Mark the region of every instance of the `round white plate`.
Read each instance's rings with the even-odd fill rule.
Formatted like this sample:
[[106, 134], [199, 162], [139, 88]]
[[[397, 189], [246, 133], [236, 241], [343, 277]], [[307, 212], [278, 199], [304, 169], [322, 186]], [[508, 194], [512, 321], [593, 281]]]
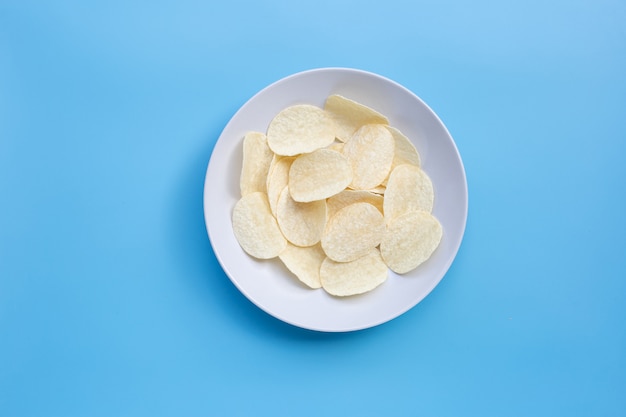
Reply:
[[[408, 89], [382, 76], [359, 70], [343, 68], [322, 68], [294, 74], [272, 84], [258, 93], [240, 108], [225, 127], [214, 148], [207, 170], [204, 189], [204, 212], [207, 231], [217, 258], [226, 273], [235, 285], [246, 297], [263, 310], [281, 320], [296, 326], [319, 331], [336, 332], [359, 330], [384, 323], [406, 312], [429, 294], [445, 275], [457, 253], [464, 233], [467, 215], [467, 185], [463, 165], [454, 141], [441, 121], [429, 107]], [[237, 243], [232, 230], [231, 219], [232, 208], [240, 197], [239, 187], [242, 153], [242, 137], [249, 131], [265, 132], [271, 119], [285, 107], [299, 103], [308, 103], [322, 107], [329, 94], [340, 94], [373, 108], [388, 117], [391, 125], [399, 129], [414, 142], [422, 158], [422, 167], [432, 180], [435, 192], [434, 214], [442, 224], [444, 232], [440, 245], [429, 260], [408, 274], [397, 275], [390, 271], [388, 280], [373, 291], [362, 295], [344, 298], [333, 297], [322, 289], [312, 290], [300, 283], [277, 259], [261, 261], [248, 256]]]

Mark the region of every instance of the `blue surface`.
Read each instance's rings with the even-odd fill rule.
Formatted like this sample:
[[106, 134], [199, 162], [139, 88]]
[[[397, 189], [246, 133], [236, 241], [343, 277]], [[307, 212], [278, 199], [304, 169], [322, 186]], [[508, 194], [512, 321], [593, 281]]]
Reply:
[[[561, 2], [429, 1], [204, 2], [187, 0], [147, 2], [0, 1], [0, 416], [197, 416], [218, 415], [309, 416], [329, 415], [522, 416], [626, 416], [626, 3], [614, 0]], [[435, 291], [407, 314], [376, 328], [348, 334], [322, 334], [291, 327], [263, 313], [240, 294], [222, 272], [212, 252], [203, 223], [202, 188], [206, 166], [217, 137], [233, 113], [262, 87], [296, 71], [327, 66], [355, 67], [384, 75], [412, 89], [438, 113], [455, 138], [467, 171], [470, 205], [466, 235], [454, 265]]]

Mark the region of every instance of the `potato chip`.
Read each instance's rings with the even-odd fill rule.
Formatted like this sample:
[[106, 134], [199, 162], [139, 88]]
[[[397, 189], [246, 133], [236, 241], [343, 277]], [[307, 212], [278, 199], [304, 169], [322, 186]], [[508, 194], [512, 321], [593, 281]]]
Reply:
[[266, 180], [266, 187], [267, 185], [267, 181], [268, 183], [276, 164], [282, 159], [287, 157], [280, 155], [273, 153], [273, 155], [269, 166], [266, 175], [267, 179]]
[[387, 128], [391, 133], [394, 139], [395, 145], [394, 157], [392, 163], [391, 171], [395, 167], [402, 164], [411, 164], [419, 167], [421, 164], [420, 156], [416, 148], [410, 140], [401, 132], [396, 128], [388, 125]]
[[261, 259], [268, 259], [276, 257], [286, 248], [287, 242], [280, 230], [275, 218], [271, 214], [266, 195], [261, 192], [255, 192], [243, 196], [235, 205], [232, 216], [233, 230], [236, 238], [243, 250], [253, 257]]
[[308, 247], [300, 247], [288, 243], [286, 249], [278, 256], [284, 264], [302, 283], [313, 289], [321, 288], [320, 275], [320, 267], [326, 256], [320, 244]]
[[354, 189], [367, 190], [372, 189], [380, 185], [388, 176], [393, 159], [395, 146], [392, 134], [388, 131], [384, 125], [375, 124], [361, 126], [344, 146], [343, 153], [350, 162], [353, 172], [353, 179], [349, 187]]
[[375, 207], [383, 214], [383, 196], [368, 191], [360, 190], [351, 190], [347, 189], [327, 199], [327, 218], [331, 218], [337, 211], [351, 204], [359, 202], [364, 202], [372, 204]]
[[280, 194], [277, 205], [276, 214], [276, 218], [281, 231], [288, 241], [295, 245], [304, 247], [313, 245], [319, 242], [323, 233], [326, 221], [326, 200], [321, 200], [304, 203], [294, 201], [290, 194], [289, 188], [287, 185]]
[[398, 216], [410, 211], [423, 210], [428, 212], [432, 211], [434, 200], [434, 191], [431, 180], [423, 170], [413, 165], [403, 164], [395, 168], [389, 177], [383, 205], [385, 220], [387, 224]]
[[278, 113], [270, 123], [267, 132], [268, 145], [273, 152], [279, 155], [292, 156], [313, 151], [329, 145], [335, 141], [336, 126], [334, 120], [327, 112], [313, 105], [302, 104], [289, 107]]
[[284, 187], [288, 185], [289, 177], [289, 170], [293, 161], [295, 160], [295, 157], [290, 157], [278, 156], [273, 165], [270, 169], [270, 173], [267, 179], [267, 193], [270, 206], [272, 212], [276, 217], [276, 208], [280, 194], [284, 188]]
[[[266, 192], [268, 192], [270, 184], [270, 180], [276, 166], [280, 160], [287, 157], [275, 154], [274, 153], [266, 174]], [[282, 187], [281, 190], [279, 191], [282, 191]]]
[[429, 258], [438, 246], [442, 237], [442, 228], [438, 220], [427, 211], [412, 211], [395, 218], [388, 224], [380, 245], [380, 251], [385, 262], [390, 269], [399, 274], [403, 274], [415, 269]]
[[320, 269], [320, 278], [322, 287], [330, 294], [336, 296], [350, 296], [364, 293], [372, 290], [385, 282], [388, 276], [388, 269], [384, 262], [378, 249], [374, 248], [368, 251], [365, 255], [351, 262], [336, 262], [327, 257], [323, 262]]
[[370, 108], [340, 95], [332, 95], [327, 98], [324, 109], [329, 112], [334, 119], [336, 123], [337, 134], [336, 135], [337, 139], [343, 142], [347, 142], [356, 131], [362, 126], [368, 124], [388, 124], [389, 122], [385, 116]]
[[240, 190], [242, 196], [255, 192], [266, 192], [266, 178], [269, 166], [272, 160], [273, 154], [268, 145], [266, 137], [263, 133], [255, 132], [249, 132], [244, 136], [243, 145], [243, 159], [240, 180]]
[[289, 171], [289, 189], [292, 197], [295, 201], [302, 202], [308, 202], [325, 199], [334, 195], [345, 189], [348, 184], [352, 181], [352, 169], [347, 159], [340, 153], [336, 151], [327, 149], [320, 149], [310, 153], [301, 155], [295, 159]]
[[385, 229], [383, 217], [379, 210], [371, 204], [363, 202], [359, 202], [347, 206], [337, 211], [328, 221], [321, 239], [322, 247], [328, 257], [337, 262], [349, 262], [367, 254], [369, 250], [379, 245]]

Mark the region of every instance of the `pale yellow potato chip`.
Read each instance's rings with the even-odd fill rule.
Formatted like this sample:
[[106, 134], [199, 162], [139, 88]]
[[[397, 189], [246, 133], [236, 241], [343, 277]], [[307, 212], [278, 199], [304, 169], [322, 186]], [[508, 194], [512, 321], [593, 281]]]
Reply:
[[255, 192], [266, 192], [266, 179], [268, 170], [274, 154], [268, 146], [266, 137], [263, 133], [257, 132], [249, 132], [244, 136], [243, 143], [243, 157], [242, 168], [240, 178], [240, 190], [242, 196]]
[[344, 146], [343, 153], [350, 162], [353, 172], [353, 179], [350, 185], [352, 189], [368, 190], [373, 189], [378, 186], [386, 179], [389, 174], [394, 155], [395, 143], [392, 135], [384, 125], [376, 124], [370, 124], [360, 127]]
[[312, 105], [302, 104], [288, 107], [277, 114], [270, 123], [267, 132], [268, 145], [273, 152], [279, 155], [292, 156], [313, 151], [327, 146], [333, 143], [335, 139], [336, 125], [332, 117], [324, 110]]
[[273, 153], [273, 155], [269, 166], [266, 175], [266, 188], [273, 171], [276, 165], [281, 159], [286, 158], [287, 157], [280, 155]]
[[362, 126], [368, 124], [388, 124], [389, 122], [385, 116], [374, 110], [364, 105], [340, 95], [332, 95], [326, 98], [324, 109], [331, 114], [335, 121], [337, 131], [336, 135], [337, 139], [343, 142], [347, 142], [356, 131]]
[[302, 202], [308, 202], [325, 199], [334, 195], [345, 189], [348, 184], [352, 181], [352, 169], [350, 164], [346, 158], [340, 153], [336, 151], [328, 149], [320, 149], [313, 152], [301, 155], [295, 159], [289, 170], [289, 189], [292, 197], [295, 201]]
[[321, 239], [321, 244], [327, 256], [337, 262], [349, 262], [367, 254], [369, 250], [379, 245], [385, 229], [383, 216], [378, 209], [371, 204], [363, 202], [359, 202], [344, 207], [336, 212], [328, 221]]
[[292, 199], [288, 186], [283, 189], [278, 200], [276, 212], [276, 218], [281, 231], [288, 241], [295, 245], [304, 247], [313, 245], [319, 242], [323, 233], [326, 221], [326, 200], [321, 200], [305, 203], [297, 202]]
[[284, 188], [288, 185], [289, 177], [289, 170], [296, 157], [289, 157], [279, 156], [276, 160], [267, 179], [267, 191], [270, 207], [273, 215], [276, 216], [276, 208], [280, 194]]
[[403, 133], [396, 128], [388, 125], [387, 128], [391, 133], [395, 142], [395, 148], [391, 171], [396, 166], [403, 164], [409, 164], [417, 166], [421, 166], [420, 156], [415, 146]]
[[327, 257], [323, 262], [320, 269], [320, 278], [322, 287], [330, 294], [336, 296], [350, 296], [365, 293], [374, 289], [386, 281], [388, 274], [388, 269], [382, 258], [378, 248], [372, 248], [363, 256], [351, 262], [336, 262]]
[[281, 232], [275, 219], [271, 214], [268, 201], [265, 193], [259, 192], [255, 192], [243, 196], [235, 205], [232, 216], [233, 231], [236, 238], [243, 250], [253, 257], [261, 259], [270, 259], [279, 255], [287, 247], [287, 241]]
[[392, 220], [388, 225], [380, 245], [380, 251], [385, 262], [390, 269], [399, 274], [403, 274], [415, 269], [429, 258], [438, 246], [441, 240], [443, 232], [439, 221], [428, 212], [419, 210], [406, 213]]
[[410, 211], [421, 210], [431, 212], [434, 204], [434, 191], [432, 183], [427, 174], [421, 169], [413, 165], [403, 164], [395, 168], [389, 177], [388, 181], [383, 205], [385, 220], [387, 224], [400, 215]]
[[371, 204], [379, 210], [383, 214], [383, 196], [368, 191], [360, 190], [351, 190], [347, 189], [327, 199], [327, 218], [331, 218], [337, 211], [351, 204], [359, 202], [365, 202]]
[[280, 159], [284, 158], [284, 156], [273, 154], [272, 158], [267, 171], [266, 176], [265, 183], [265, 187], [266, 193], [268, 193], [270, 180], [273, 172], [276, 165]]
[[320, 244], [308, 247], [300, 247], [288, 243], [286, 249], [278, 256], [284, 264], [302, 283], [313, 289], [321, 288], [320, 275], [320, 267], [326, 256], [322, 249]]

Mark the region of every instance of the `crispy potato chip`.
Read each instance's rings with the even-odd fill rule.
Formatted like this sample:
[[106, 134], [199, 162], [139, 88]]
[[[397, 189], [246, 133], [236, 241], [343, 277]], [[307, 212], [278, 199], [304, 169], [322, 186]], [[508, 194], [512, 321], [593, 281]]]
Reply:
[[289, 188], [287, 185], [280, 194], [277, 205], [276, 214], [276, 218], [281, 231], [288, 241], [295, 245], [304, 247], [313, 245], [319, 242], [323, 233], [326, 221], [326, 201], [322, 200], [304, 203], [294, 201], [290, 194]]
[[273, 171], [276, 165], [282, 158], [287, 158], [284, 156], [273, 153], [273, 155], [266, 174], [266, 188]]
[[295, 159], [289, 171], [289, 189], [292, 197], [295, 201], [302, 202], [308, 202], [325, 199], [334, 195], [342, 191], [352, 180], [352, 169], [347, 159], [340, 153], [336, 151], [327, 149], [320, 149], [310, 153], [301, 155]]
[[280, 194], [284, 188], [284, 187], [288, 185], [289, 177], [289, 170], [296, 157], [290, 157], [278, 156], [273, 166], [267, 179], [267, 194], [272, 214], [276, 215], [276, 208]]
[[336, 135], [337, 139], [343, 142], [347, 142], [356, 131], [362, 126], [368, 124], [388, 124], [389, 122], [385, 116], [370, 108], [340, 95], [332, 95], [327, 98], [324, 109], [329, 112], [336, 122], [337, 133]]
[[278, 113], [270, 123], [267, 132], [268, 145], [273, 152], [279, 155], [292, 156], [313, 151], [327, 146], [334, 142], [336, 129], [335, 121], [327, 112], [313, 105], [302, 104], [289, 107]]
[[288, 243], [286, 249], [278, 256], [284, 264], [302, 283], [313, 289], [321, 288], [320, 275], [320, 267], [326, 256], [322, 249], [320, 244], [308, 247], [300, 247]]
[[367, 254], [369, 250], [379, 245], [385, 229], [383, 216], [377, 208], [368, 203], [359, 202], [347, 206], [337, 211], [328, 221], [321, 239], [322, 247], [328, 257], [337, 262], [349, 262]]
[[286, 248], [287, 242], [280, 230], [275, 219], [271, 214], [266, 195], [261, 192], [255, 192], [243, 196], [235, 205], [232, 216], [233, 230], [236, 238], [243, 250], [253, 257], [261, 259], [268, 259], [276, 257]]
[[402, 164], [411, 164], [419, 167], [421, 164], [420, 156], [416, 148], [410, 140], [401, 132], [396, 128], [388, 125], [387, 128], [391, 133], [394, 139], [395, 145], [395, 150], [391, 171], [395, 167]]
[[388, 225], [380, 245], [380, 251], [385, 262], [390, 269], [399, 274], [404, 274], [416, 268], [430, 257], [440, 243], [442, 236], [442, 228], [438, 220], [427, 211], [412, 211], [395, 218]]
[[434, 191], [431, 180], [424, 171], [414, 165], [402, 164], [395, 168], [389, 177], [383, 205], [385, 220], [387, 224], [400, 215], [410, 211], [421, 210], [431, 212], [433, 207], [434, 199]]
[[322, 287], [330, 294], [336, 296], [348, 296], [360, 294], [370, 291], [377, 287], [387, 280], [388, 273], [388, 269], [384, 262], [378, 249], [374, 248], [368, 251], [365, 255], [351, 262], [336, 262], [327, 257], [323, 262], [320, 269], [320, 278]]
[[368, 190], [372, 189], [380, 185], [388, 176], [394, 155], [395, 144], [392, 134], [388, 131], [384, 125], [376, 124], [369, 124], [361, 127], [344, 146], [343, 153], [350, 162], [353, 172], [353, 179], [350, 185], [352, 189]]
[[266, 192], [266, 178], [269, 166], [272, 160], [273, 154], [268, 145], [266, 137], [263, 133], [255, 132], [249, 132], [244, 136], [243, 145], [243, 160], [240, 181], [240, 190], [242, 196], [255, 192]]
[[372, 204], [375, 207], [383, 214], [383, 196], [368, 191], [360, 190], [345, 190], [327, 199], [327, 218], [331, 218], [337, 211], [351, 204], [359, 202], [364, 202]]

